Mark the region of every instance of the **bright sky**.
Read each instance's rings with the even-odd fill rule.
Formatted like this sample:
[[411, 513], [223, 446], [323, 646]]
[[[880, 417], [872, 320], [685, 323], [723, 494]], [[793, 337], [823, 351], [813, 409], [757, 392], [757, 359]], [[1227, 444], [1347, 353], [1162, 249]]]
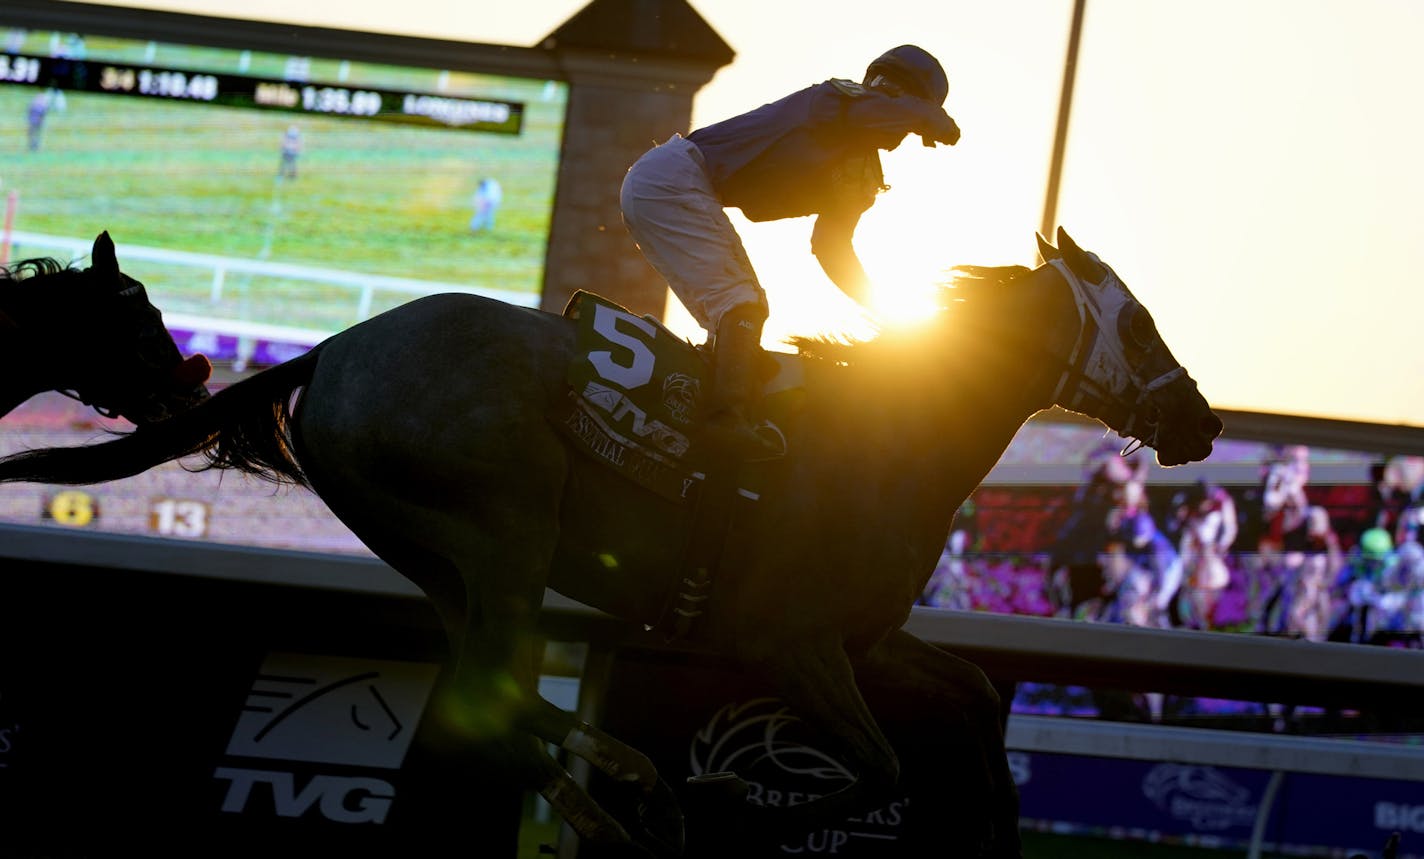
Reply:
[[[1215, 406], [1234, 409], [1424, 425], [1424, 299], [1413, 267], [1424, 244], [1424, 118], [1418, 89], [1424, 84], [1424, 4], [1413, 0], [1088, 0], [1057, 222], [1110, 264], [1152, 311], [1167, 342]], [[694, 102], [694, 125], [717, 121], [828, 77], [859, 78], [868, 61], [891, 46], [914, 41], [942, 59], [952, 83], [947, 107], [964, 131], [959, 146], [925, 151], [915, 138], [882, 158], [890, 190], [863, 220], [856, 247], [881, 286], [926, 280], [954, 263], [1032, 263], [1042, 210], [1073, 0], [887, 0], [874, 4], [828, 4], [821, 0], [690, 0], [738, 54]], [[126, 5], [504, 44], [531, 45], [585, 5], [583, 0], [353, 2], [349, 0], [147, 0]], [[809, 253], [810, 220], [753, 225], [736, 220], [773, 306], [768, 335], [858, 326], [853, 307], [829, 284]]]

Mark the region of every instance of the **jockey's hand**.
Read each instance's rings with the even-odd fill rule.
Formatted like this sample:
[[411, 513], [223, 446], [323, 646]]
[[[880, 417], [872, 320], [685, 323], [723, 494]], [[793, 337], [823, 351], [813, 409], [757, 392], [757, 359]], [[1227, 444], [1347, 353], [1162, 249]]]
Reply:
[[933, 127], [920, 132], [922, 143], [925, 147], [934, 148], [938, 143], [942, 143], [953, 146], [957, 143], [960, 137], [960, 130], [954, 120], [946, 114], [941, 122], [937, 122]]

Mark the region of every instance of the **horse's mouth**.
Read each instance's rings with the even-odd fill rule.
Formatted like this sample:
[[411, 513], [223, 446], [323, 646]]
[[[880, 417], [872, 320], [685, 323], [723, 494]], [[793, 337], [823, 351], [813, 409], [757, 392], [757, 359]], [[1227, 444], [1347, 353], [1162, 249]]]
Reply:
[[1193, 424], [1189, 424], [1180, 431], [1167, 436], [1165, 429], [1157, 449], [1157, 460], [1162, 467], [1170, 467], [1203, 461], [1212, 454], [1214, 440], [1219, 437], [1223, 429], [1223, 424], [1213, 411], [1208, 410]]

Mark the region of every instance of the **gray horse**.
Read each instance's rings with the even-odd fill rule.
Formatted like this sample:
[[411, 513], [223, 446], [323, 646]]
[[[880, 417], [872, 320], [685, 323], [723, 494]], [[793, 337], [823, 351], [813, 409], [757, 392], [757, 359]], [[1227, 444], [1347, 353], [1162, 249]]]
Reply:
[[[789, 443], [784, 458], [756, 464], [762, 495], [755, 508], [732, 515], [705, 611], [689, 634], [691, 644], [721, 653], [773, 684], [782, 700], [824, 736], [855, 782], [813, 802], [782, 809], [737, 808], [750, 826], [800, 832], [875, 807], [912, 768], [955, 773], [960, 801], [934, 813], [956, 855], [1018, 856], [1017, 797], [1004, 752], [1000, 701], [982, 671], [901, 630], [941, 553], [955, 511], [991, 469], [1026, 419], [1055, 404], [1096, 418], [1123, 436], [1153, 447], [1165, 467], [1204, 459], [1223, 426], [1164, 343], [1149, 314], [1106, 265], [1059, 230], [1057, 248], [1039, 238], [1040, 267], [966, 268], [934, 325], [849, 346], [803, 343], [803, 393], [794, 419], [781, 426]], [[334, 336], [303, 356], [241, 381], [172, 417], [99, 445], [25, 452], [0, 461], [0, 480], [82, 484], [120, 479], [182, 456], [311, 487], [370, 549], [429, 595], [446, 628], [454, 656], [435, 709], [440, 721], [545, 797], [582, 838], [666, 857], [682, 852], [682, 814], [645, 756], [538, 697], [536, 625], [546, 587], [635, 624], [660, 624], [694, 519], [691, 510], [620, 477], [575, 448], [550, 417], [568, 398], [567, 372], [576, 355], [576, 324], [562, 317], [463, 294], [420, 298]], [[860, 683], [914, 697], [943, 734], [957, 737], [953, 760], [926, 761], [891, 748], [862, 696]], [[639, 813], [616, 816], [601, 808], [544, 749], [557, 744], [625, 785]]]

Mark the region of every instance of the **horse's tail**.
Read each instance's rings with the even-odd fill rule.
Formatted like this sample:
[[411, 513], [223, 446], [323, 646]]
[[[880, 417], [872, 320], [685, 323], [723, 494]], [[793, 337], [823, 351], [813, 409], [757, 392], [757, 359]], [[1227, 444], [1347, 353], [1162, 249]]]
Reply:
[[106, 442], [89, 445], [35, 449], [0, 458], [0, 481], [77, 485], [103, 483], [136, 475], [166, 462], [201, 455], [205, 464], [184, 467], [196, 472], [213, 468], [238, 470], [273, 482], [309, 485], [294, 453], [290, 428], [293, 393], [310, 381], [320, 350], [320, 345], [301, 356], [231, 385], [191, 409]]

